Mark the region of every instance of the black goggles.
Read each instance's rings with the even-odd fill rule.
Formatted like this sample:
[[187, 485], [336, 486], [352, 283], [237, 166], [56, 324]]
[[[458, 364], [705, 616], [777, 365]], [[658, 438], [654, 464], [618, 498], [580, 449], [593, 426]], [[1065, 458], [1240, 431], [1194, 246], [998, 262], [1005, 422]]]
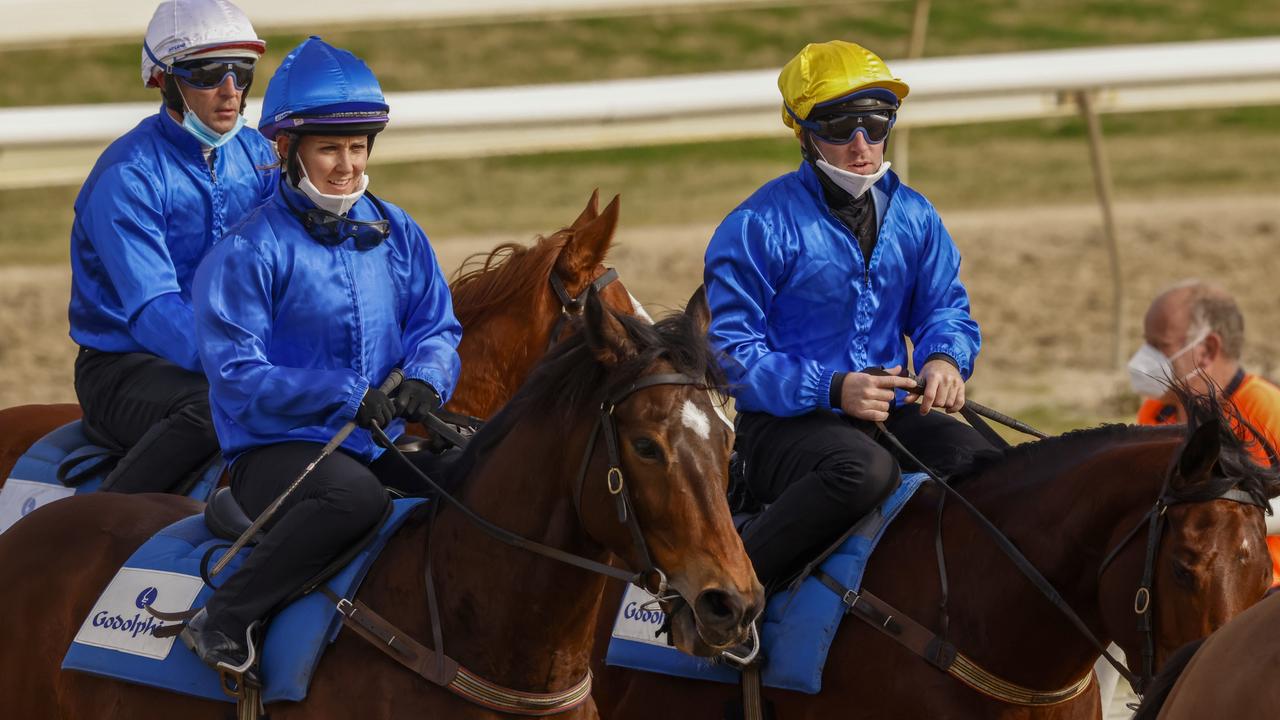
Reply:
[[371, 200], [382, 218], [374, 221], [366, 221], [351, 219], [317, 208], [302, 209], [294, 205], [289, 196], [291, 190], [281, 186], [280, 190], [287, 205], [300, 221], [310, 236], [320, 244], [333, 247], [343, 244], [346, 240], [351, 239], [356, 249], [362, 251], [372, 249], [384, 241], [390, 235], [390, 226], [385, 207], [379, 199], [371, 193], [366, 192], [365, 196]]
[[190, 87], [201, 89], [212, 89], [218, 87], [228, 75], [232, 76], [236, 89], [242, 91], [253, 81], [255, 62], [245, 59], [209, 60], [197, 60], [177, 63], [172, 66], [172, 73]]
[[896, 112], [889, 110], [877, 110], [869, 112], [847, 113], [829, 115], [816, 119], [802, 121], [801, 125], [809, 130], [820, 139], [829, 144], [842, 145], [852, 142], [860, 131], [868, 144], [878, 144], [884, 142], [896, 120]]

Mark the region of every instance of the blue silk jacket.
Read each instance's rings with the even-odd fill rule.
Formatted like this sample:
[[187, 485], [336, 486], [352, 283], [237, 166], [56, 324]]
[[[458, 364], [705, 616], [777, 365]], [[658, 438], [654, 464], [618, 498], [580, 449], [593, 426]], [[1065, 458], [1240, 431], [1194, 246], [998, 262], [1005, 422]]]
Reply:
[[277, 161], [273, 147], [256, 131], [246, 127], [216, 151], [212, 168], [202, 153], [203, 145], [162, 109], [110, 145], [99, 158], [77, 197], [71, 238], [72, 292], [69, 308], [70, 336], [78, 344], [109, 352], [148, 352], [196, 373], [201, 370], [192, 328], [191, 287], [196, 268], [211, 247], [274, 193], [279, 171], [266, 168]]
[[[209, 379], [212, 416], [225, 457], [231, 461], [252, 448], [288, 441], [326, 442], [354, 416], [367, 389], [379, 386], [394, 367], [402, 367], [407, 378], [428, 382], [447, 402], [456, 383], [461, 365], [456, 349], [462, 330], [454, 315], [450, 291], [424, 232], [402, 209], [384, 201], [391, 227], [389, 238], [370, 250], [357, 250], [350, 239], [333, 248], [313, 240], [284, 202], [284, 192], [298, 209], [313, 207], [309, 199], [291, 188], [283, 187], [241, 228], [211, 251], [197, 272], [193, 294], [201, 359]], [[367, 430], [356, 429], [341, 447], [368, 462], [382, 454]], [[381, 214], [366, 194], [346, 215], [355, 220], [378, 220]], [[402, 419], [389, 424], [386, 434], [395, 439], [403, 430]]]
[[958, 277], [960, 255], [932, 205], [890, 171], [873, 188], [880, 230], [868, 267], [854, 234], [830, 212], [813, 167], [804, 162], [798, 170], [769, 182], [728, 215], [715, 232], [706, 251], [704, 281], [712, 316], [709, 338], [722, 354], [738, 409], [789, 417], [830, 407], [830, 384], [835, 373], [906, 364], [907, 352], [904, 336], [911, 338], [917, 369], [934, 353], [951, 357], [967, 380], [980, 346], [979, 328], [970, 315], [967, 294]]

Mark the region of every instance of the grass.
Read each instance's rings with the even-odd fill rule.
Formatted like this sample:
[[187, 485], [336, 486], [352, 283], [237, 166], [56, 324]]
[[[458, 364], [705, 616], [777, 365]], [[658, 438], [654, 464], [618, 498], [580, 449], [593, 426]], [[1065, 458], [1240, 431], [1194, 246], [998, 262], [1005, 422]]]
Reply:
[[[374, 192], [407, 208], [432, 237], [551, 231], [573, 217], [592, 188], [599, 187], [606, 198], [617, 192], [623, 195], [623, 224], [630, 226], [716, 222], [767, 179], [795, 168], [799, 159], [794, 140], [780, 139], [636, 148], [379, 166], [376, 153], [369, 171]], [[1256, 107], [1205, 113], [1119, 115], [1103, 118], [1116, 193], [1120, 200], [1205, 193], [1280, 194], [1280, 107]], [[919, 129], [912, 134], [912, 183], [941, 208], [999, 208], [1013, 205], [1092, 202], [1094, 195], [1083, 124], [1075, 119]], [[64, 262], [77, 187], [0, 192], [0, 264]]]
[[[854, 37], [888, 57], [901, 56], [913, 5], [909, 2], [863, 2], [439, 28], [417, 26], [320, 30], [327, 39], [366, 58], [388, 91], [569, 81], [781, 66], [805, 42], [836, 37]], [[376, 153], [370, 173], [375, 191], [406, 207], [434, 237], [552, 230], [575, 215], [591, 188], [624, 195], [624, 224], [633, 225], [715, 222], [765, 180], [794, 168], [798, 160], [793, 140], [760, 140], [379, 166]], [[943, 55], [1074, 46], [1280, 34], [1280, 5], [1242, 0], [974, 0], [934, 2], [926, 54]], [[1201, 193], [1280, 191], [1280, 107], [1212, 111], [1109, 116], [1103, 120], [1117, 194], [1122, 198]], [[1083, 123], [1070, 119], [922, 129], [913, 132], [911, 183], [944, 209], [1093, 200]], [[158, 99], [139, 82], [137, 42], [79, 43], [67, 47], [0, 50], [0, 66], [40, 70], [0, 74], [0, 106]], [[76, 187], [0, 191], [0, 264], [65, 262]], [[268, 34], [269, 50], [253, 92], [259, 95], [282, 56], [303, 34]]]

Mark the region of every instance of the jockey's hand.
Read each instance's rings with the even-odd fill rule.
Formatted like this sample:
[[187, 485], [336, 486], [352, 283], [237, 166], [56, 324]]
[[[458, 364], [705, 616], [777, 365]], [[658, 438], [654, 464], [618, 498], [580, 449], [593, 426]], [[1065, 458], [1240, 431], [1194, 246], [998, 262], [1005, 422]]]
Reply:
[[410, 379], [404, 381], [392, 394], [396, 410], [396, 415], [402, 417], [411, 422], [422, 422], [428, 414], [439, 410], [442, 404], [439, 394], [428, 383], [418, 380]]
[[890, 405], [894, 398], [894, 390], [898, 388], [910, 389], [916, 385], [911, 378], [901, 376], [901, 366], [896, 366], [885, 370], [883, 375], [860, 372], [851, 372], [846, 374], [841, 387], [840, 409], [846, 414], [861, 420], [872, 421], [883, 421], [887, 419]]
[[908, 394], [909, 402], [919, 400], [921, 414], [927, 414], [933, 406], [942, 409], [949, 413], [955, 413], [963, 408], [965, 401], [965, 386], [959, 371], [954, 364], [944, 359], [936, 358], [925, 363], [917, 378], [924, 390]]
[[384, 429], [395, 417], [395, 406], [385, 393], [379, 389], [370, 387], [362, 399], [355, 418], [356, 423], [360, 428], [369, 429], [375, 424]]

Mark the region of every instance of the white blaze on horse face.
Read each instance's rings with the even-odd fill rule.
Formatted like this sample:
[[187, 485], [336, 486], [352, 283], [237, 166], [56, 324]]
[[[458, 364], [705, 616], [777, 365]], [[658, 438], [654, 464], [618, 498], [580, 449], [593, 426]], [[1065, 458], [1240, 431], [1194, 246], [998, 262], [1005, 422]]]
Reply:
[[710, 438], [710, 421], [706, 414], [693, 403], [692, 400], [686, 400], [683, 407], [681, 417], [684, 425], [695, 432], [700, 437], [705, 440]]
[[651, 316], [647, 312], [640, 302], [628, 291], [628, 295], [633, 308], [634, 314], [650, 324], [654, 322]]

